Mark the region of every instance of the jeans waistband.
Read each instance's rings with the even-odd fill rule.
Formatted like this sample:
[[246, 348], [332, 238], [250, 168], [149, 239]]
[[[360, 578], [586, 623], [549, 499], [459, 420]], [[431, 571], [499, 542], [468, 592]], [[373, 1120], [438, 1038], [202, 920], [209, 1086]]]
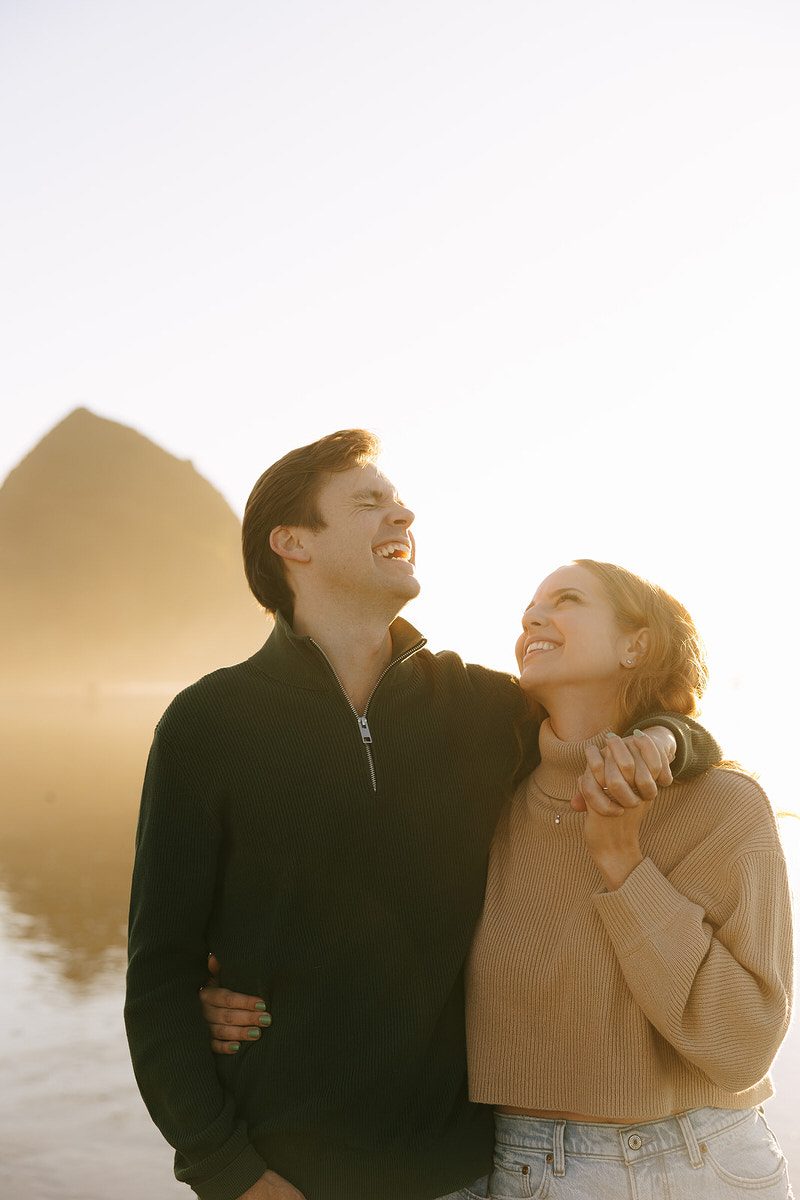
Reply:
[[495, 1113], [496, 1142], [501, 1146], [553, 1153], [559, 1166], [565, 1155], [573, 1154], [620, 1158], [630, 1161], [678, 1148], [687, 1148], [693, 1162], [699, 1159], [699, 1143], [748, 1119], [754, 1110], [732, 1110], [705, 1107], [654, 1121], [639, 1122], [626, 1125], [551, 1120]]

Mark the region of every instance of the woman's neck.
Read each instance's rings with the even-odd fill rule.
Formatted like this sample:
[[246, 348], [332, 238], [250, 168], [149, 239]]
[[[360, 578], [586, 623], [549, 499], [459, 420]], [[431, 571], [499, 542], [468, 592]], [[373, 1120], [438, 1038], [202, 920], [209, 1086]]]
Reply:
[[595, 684], [589, 687], [561, 688], [554, 695], [534, 697], [545, 707], [554, 733], [562, 741], [584, 741], [601, 732], [616, 729], [618, 720], [617, 705], [617, 687], [602, 689]]

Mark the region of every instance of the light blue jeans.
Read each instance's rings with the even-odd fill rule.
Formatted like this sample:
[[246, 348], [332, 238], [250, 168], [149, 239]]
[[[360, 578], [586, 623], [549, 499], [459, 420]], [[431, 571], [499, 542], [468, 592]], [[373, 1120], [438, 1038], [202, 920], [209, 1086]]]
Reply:
[[702, 1108], [657, 1121], [627, 1126], [546, 1120], [497, 1114], [494, 1168], [491, 1176], [444, 1200], [660, 1200], [792, 1200], [785, 1159], [760, 1110], [730, 1110]]

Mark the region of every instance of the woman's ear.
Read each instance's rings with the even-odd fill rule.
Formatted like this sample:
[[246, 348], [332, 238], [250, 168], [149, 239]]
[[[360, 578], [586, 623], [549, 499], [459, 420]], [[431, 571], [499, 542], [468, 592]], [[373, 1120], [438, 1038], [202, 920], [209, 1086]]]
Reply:
[[272, 529], [269, 538], [269, 544], [274, 553], [285, 559], [298, 562], [306, 562], [310, 561], [310, 555], [302, 540], [302, 533], [298, 527], [284, 526], [279, 526]]
[[631, 634], [626, 635], [623, 646], [621, 656], [622, 665], [626, 668], [630, 669], [638, 666], [650, 647], [650, 630], [645, 627]]

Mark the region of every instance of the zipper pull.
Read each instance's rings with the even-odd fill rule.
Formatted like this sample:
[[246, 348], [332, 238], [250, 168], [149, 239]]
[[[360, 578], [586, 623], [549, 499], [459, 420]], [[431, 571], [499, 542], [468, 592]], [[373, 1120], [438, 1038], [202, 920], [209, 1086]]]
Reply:
[[368, 745], [372, 743], [372, 738], [366, 716], [357, 717], [363, 743]]

